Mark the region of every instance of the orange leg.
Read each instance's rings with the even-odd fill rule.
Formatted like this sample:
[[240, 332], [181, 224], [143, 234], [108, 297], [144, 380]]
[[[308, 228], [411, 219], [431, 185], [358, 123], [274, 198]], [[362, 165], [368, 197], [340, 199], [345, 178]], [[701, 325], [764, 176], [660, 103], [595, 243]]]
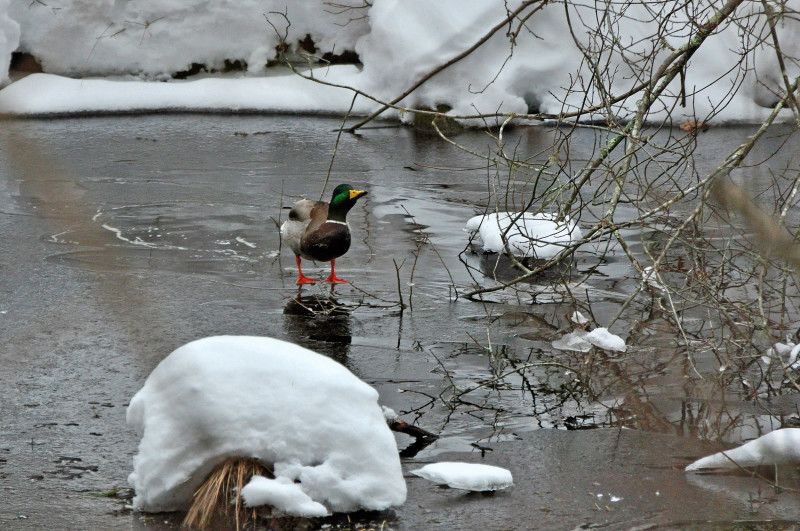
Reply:
[[296, 256], [296, 261], [299, 274], [299, 277], [296, 283], [299, 285], [308, 284], [312, 284], [316, 282], [316, 280], [305, 277], [302, 272], [301, 267], [301, 260], [299, 256]]
[[341, 283], [349, 283], [348, 281], [341, 279], [337, 278], [335, 274], [335, 260], [331, 260], [331, 273], [329, 277], [322, 282], [328, 283], [332, 283], [336, 284]]

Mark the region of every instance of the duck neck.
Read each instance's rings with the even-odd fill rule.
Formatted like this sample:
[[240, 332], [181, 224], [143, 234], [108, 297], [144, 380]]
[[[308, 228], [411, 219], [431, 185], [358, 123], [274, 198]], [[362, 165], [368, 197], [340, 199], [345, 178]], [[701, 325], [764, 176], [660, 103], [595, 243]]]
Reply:
[[338, 205], [335, 207], [331, 204], [327, 218], [328, 221], [332, 221], [342, 223], [346, 223], [346, 216], [349, 210], [349, 206], [340, 206]]

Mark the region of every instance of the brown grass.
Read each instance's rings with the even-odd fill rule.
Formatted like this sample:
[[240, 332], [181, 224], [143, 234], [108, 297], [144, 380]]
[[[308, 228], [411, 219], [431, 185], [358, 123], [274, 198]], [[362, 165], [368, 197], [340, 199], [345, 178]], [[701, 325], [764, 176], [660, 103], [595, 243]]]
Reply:
[[233, 458], [227, 460], [216, 467], [204, 482], [195, 492], [191, 506], [182, 523], [186, 527], [204, 529], [217, 517], [229, 519], [229, 510], [233, 509], [236, 529], [239, 530], [251, 520], [255, 523], [256, 515], [256, 509], [245, 509], [240, 496], [241, 490], [255, 474], [273, 478], [272, 472], [264, 465], [255, 459]]

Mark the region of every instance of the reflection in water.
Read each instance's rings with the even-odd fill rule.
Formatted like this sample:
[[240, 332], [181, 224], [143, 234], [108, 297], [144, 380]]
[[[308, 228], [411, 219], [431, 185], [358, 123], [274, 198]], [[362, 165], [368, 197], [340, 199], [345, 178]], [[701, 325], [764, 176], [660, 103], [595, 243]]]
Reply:
[[284, 307], [285, 327], [290, 340], [297, 344], [328, 356], [343, 364], [346, 360], [352, 339], [352, 317], [349, 313], [354, 309], [340, 302], [332, 296], [318, 295], [301, 295], [302, 290], [298, 290], [298, 295]]
[[[480, 261], [480, 272], [487, 277], [503, 282], [507, 282], [519, 277], [522, 273], [505, 253], [479, 253], [481, 254]], [[524, 282], [530, 284], [569, 282], [574, 263], [568, 260], [564, 261], [533, 276]], [[525, 258], [517, 258], [522, 265], [531, 270], [544, 265], [546, 261], [529, 257]]]
[[[700, 472], [686, 473], [686, 480], [691, 485], [728, 499], [734, 500], [747, 507], [752, 514], [757, 514], [759, 509], [763, 505], [776, 503], [776, 495], [783, 487], [791, 490], [796, 489], [798, 484], [797, 466], [780, 465], [774, 467], [770, 466], [735, 470], [727, 470], [723, 473]], [[765, 484], [772, 484], [775, 490], [765, 488]], [[793, 518], [794, 514], [787, 514], [787, 518]]]

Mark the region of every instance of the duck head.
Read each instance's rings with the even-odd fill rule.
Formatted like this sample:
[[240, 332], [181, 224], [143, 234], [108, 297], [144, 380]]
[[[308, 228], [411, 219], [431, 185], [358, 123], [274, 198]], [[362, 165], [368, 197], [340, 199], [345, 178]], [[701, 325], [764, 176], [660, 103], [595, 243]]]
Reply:
[[367, 194], [367, 191], [356, 190], [347, 184], [341, 184], [334, 189], [329, 206], [328, 220], [335, 221], [345, 222], [346, 214], [355, 204], [358, 199]]

